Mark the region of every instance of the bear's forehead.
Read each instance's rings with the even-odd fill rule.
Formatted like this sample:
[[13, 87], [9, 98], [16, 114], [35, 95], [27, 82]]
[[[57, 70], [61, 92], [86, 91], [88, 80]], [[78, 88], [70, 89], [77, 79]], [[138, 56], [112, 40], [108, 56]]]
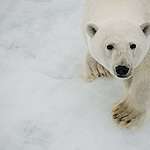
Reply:
[[116, 32], [118, 33], [114, 32], [109, 32], [105, 33], [104, 37], [104, 41], [110, 43], [112, 42], [117, 43], [126, 43], [131, 42], [138, 43], [142, 41], [143, 41], [144, 38], [138, 34], [134, 33], [129, 33], [129, 31], [120, 33]]
[[138, 29], [130, 27], [125, 26], [127, 27], [121, 27], [113, 26], [109, 28], [104, 28], [104, 31], [106, 35], [110, 36], [114, 37], [112, 36], [116, 36], [129, 37], [127, 38], [132, 37], [137, 37], [141, 35], [141, 33]]
[[138, 31], [139, 30], [138, 26], [128, 22], [123, 22], [119, 21], [121, 22], [110, 22], [106, 24], [103, 24], [102, 27], [108, 31], [110, 31], [114, 32], [112, 31], [117, 32], [117, 31], [120, 32], [124, 32], [129, 31], [127, 32], [132, 31]]
[[111, 20], [106, 20], [106, 21], [102, 23], [103, 22], [100, 23], [99, 21], [98, 26], [104, 28], [105, 29], [106, 27], [107, 30], [118, 31], [128, 31], [133, 30], [137, 31], [139, 29], [140, 25], [136, 23], [135, 25], [135, 22], [133, 22], [126, 20], [118, 20], [115, 19]]
[[106, 36], [112, 38], [110, 37], [117, 39], [117, 37], [123, 39], [131, 40], [143, 38], [143, 35], [139, 25], [136, 25], [132, 23], [125, 21], [115, 21], [111, 22], [108, 22], [104, 24], [102, 24], [100, 28], [102, 28], [102, 29]]

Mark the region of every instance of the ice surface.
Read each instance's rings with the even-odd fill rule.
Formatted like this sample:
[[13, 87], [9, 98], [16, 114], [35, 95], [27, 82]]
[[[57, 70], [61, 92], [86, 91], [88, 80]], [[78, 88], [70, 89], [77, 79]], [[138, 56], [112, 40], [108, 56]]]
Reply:
[[134, 130], [119, 129], [111, 119], [111, 107], [120, 97], [122, 93], [120, 82], [115, 80], [97, 80], [91, 83], [87, 83], [80, 78], [81, 66], [85, 52], [85, 47], [83, 39], [81, 35], [80, 27], [83, 2], [79, 0], [0, 0], [0, 119], [0, 150], [111, 150], [150, 150], [150, 123], [147, 121], [140, 129]]

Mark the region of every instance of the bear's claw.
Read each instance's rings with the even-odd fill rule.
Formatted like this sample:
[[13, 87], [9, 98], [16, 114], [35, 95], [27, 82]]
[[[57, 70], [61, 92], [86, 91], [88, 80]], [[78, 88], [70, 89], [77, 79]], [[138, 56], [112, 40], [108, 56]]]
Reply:
[[141, 113], [136, 110], [135, 109], [130, 107], [130, 105], [126, 102], [125, 101], [118, 104], [119, 105], [114, 106], [113, 111], [112, 109], [113, 118], [120, 126], [128, 128], [132, 126], [141, 115]]
[[103, 77], [111, 77], [112, 76], [111, 73], [100, 64], [95, 60], [91, 57], [88, 57], [87, 62], [87, 68], [88, 66], [87, 71], [88, 71], [87, 74], [87, 79], [91, 81], [91, 80], [95, 80], [96, 78]]

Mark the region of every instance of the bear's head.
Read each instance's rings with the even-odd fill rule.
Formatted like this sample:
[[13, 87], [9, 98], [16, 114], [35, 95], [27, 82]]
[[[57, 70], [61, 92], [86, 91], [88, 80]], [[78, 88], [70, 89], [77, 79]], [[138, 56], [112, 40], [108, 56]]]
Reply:
[[109, 21], [102, 24], [99, 26], [93, 23], [89, 23], [86, 27], [86, 33], [88, 45], [90, 52], [92, 56], [97, 62], [101, 64], [107, 69], [114, 75], [119, 78], [123, 78], [124, 79], [128, 78], [133, 75], [132, 74], [135, 68], [142, 62], [148, 51], [150, 47], [149, 37], [150, 33], [150, 23], [145, 23], [141, 25], [136, 25], [133, 23], [125, 21]]

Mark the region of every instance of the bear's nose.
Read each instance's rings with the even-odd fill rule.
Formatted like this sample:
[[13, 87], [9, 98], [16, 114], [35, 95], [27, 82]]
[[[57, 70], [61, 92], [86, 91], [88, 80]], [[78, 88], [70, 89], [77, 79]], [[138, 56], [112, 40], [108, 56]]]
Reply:
[[115, 68], [115, 69], [118, 77], [122, 77], [123, 78], [124, 76], [125, 78], [128, 73], [129, 72], [129, 68], [126, 66], [122, 66], [120, 65]]

